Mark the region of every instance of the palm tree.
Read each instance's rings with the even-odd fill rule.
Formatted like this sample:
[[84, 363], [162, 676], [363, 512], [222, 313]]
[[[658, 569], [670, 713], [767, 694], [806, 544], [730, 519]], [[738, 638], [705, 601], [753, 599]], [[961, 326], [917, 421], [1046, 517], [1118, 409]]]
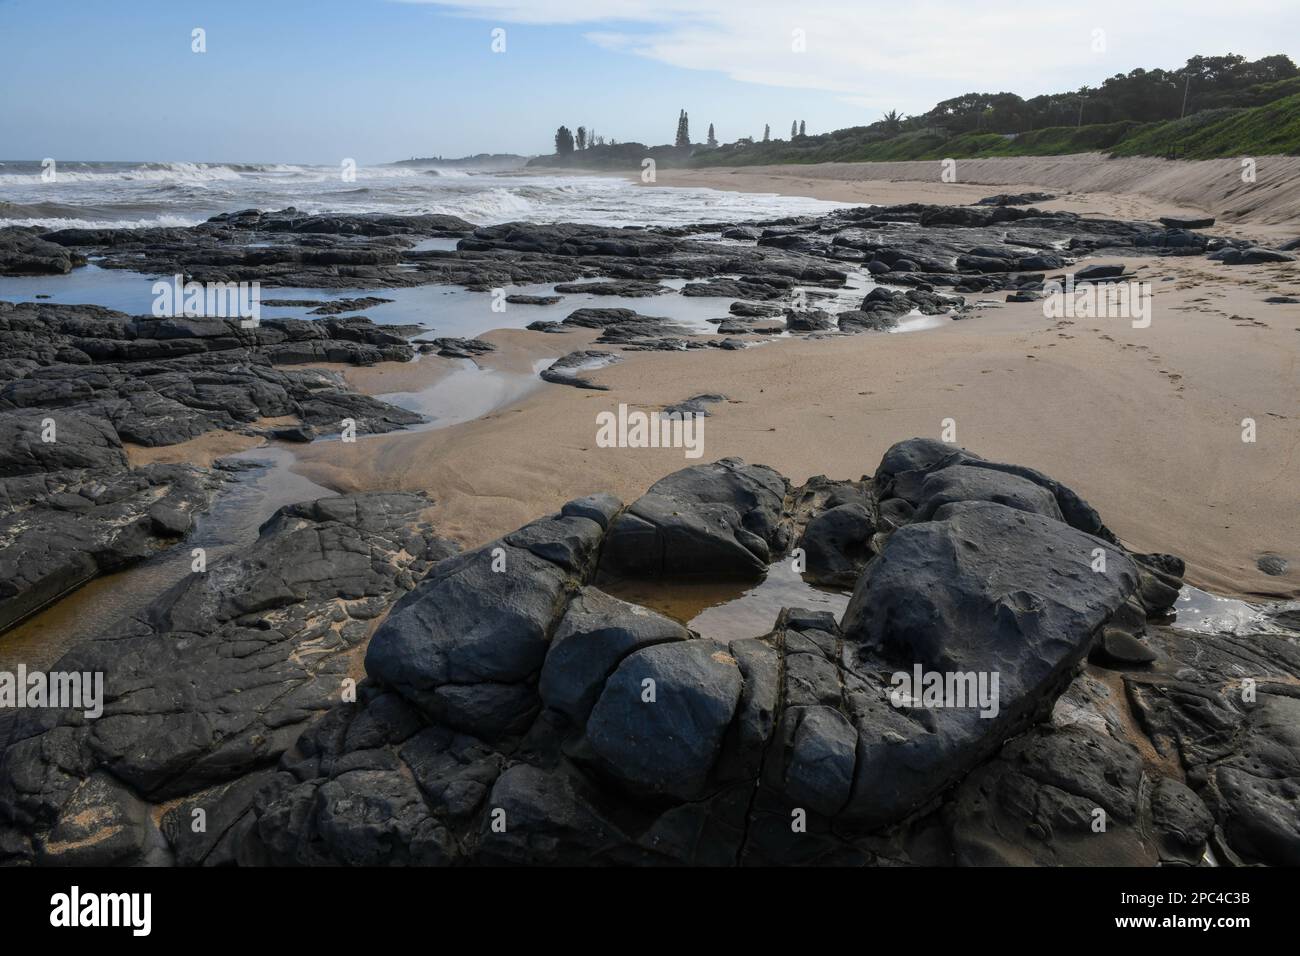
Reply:
[[902, 123], [904, 116], [896, 110], [891, 110], [884, 114], [882, 120], [885, 125], [887, 131], [894, 135], [902, 130]]

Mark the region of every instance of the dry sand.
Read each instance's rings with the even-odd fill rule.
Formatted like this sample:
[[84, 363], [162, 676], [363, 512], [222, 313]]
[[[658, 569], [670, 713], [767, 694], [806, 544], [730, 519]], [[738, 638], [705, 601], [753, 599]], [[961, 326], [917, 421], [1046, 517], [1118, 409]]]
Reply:
[[[1126, 319], [1046, 319], [1041, 303], [1003, 305], [929, 331], [805, 340], [783, 339], [741, 352], [625, 353], [625, 362], [590, 374], [611, 389], [600, 393], [551, 384], [478, 420], [440, 430], [382, 436], [350, 446], [335, 442], [303, 447], [297, 470], [340, 492], [373, 488], [429, 491], [436, 500], [433, 516], [442, 532], [475, 546], [552, 510], [571, 497], [606, 489], [630, 501], [661, 476], [690, 463], [681, 451], [596, 448], [596, 414], [622, 403], [651, 409], [711, 390], [729, 397], [706, 422], [704, 461], [732, 455], [773, 466], [798, 483], [817, 473], [852, 479], [871, 472], [890, 443], [914, 435], [939, 436], [942, 419], [956, 420], [958, 443], [988, 457], [1034, 466], [1072, 485], [1098, 508], [1112, 529], [1133, 549], [1171, 551], [1189, 560], [1189, 582], [1223, 594], [1300, 596], [1300, 368], [1300, 306], [1263, 304], [1265, 296], [1300, 292], [1300, 276], [1293, 265], [1231, 268], [1199, 258], [1129, 260], [1139, 277], [1155, 286], [1152, 326], [1135, 330]], [[516, 355], [549, 354], [587, 346], [590, 336], [499, 331], [486, 336]], [[1287, 576], [1270, 577], [1255, 567], [1265, 553], [1281, 553], [1292, 565]], [[1256, 420], [1259, 440], [1242, 442], [1242, 421]]]

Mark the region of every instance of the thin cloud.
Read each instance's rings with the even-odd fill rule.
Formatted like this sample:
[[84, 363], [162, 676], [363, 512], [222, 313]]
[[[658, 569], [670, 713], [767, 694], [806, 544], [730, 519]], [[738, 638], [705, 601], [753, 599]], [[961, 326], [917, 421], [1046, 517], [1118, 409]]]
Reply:
[[[1102, 0], [1076, 8], [1054, 9], [1022, 2], [978, 3], [926, 0], [915, 3], [748, 0], [401, 0], [438, 6], [453, 14], [501, 23], [590, 27], [582, 36], [603, 49], [642, 57], [681, 69], [714, 71], [744, 83], [828, 92], [855, 104], [922, 98], [913, 106], [928, 105], [931, 91], [1008, 90], [1030, 95], [1092, 83], [1135, 67], [1176, 66], [1193, 54], [1239, 53], [1254, 57], [1283, 51], [1279, 37], [1300, 35], [1300, 6], [1292, 0], [1181, 0], [1177, 2]], [[798, 52], [795, 30], [803, 31], [805, 50]]]

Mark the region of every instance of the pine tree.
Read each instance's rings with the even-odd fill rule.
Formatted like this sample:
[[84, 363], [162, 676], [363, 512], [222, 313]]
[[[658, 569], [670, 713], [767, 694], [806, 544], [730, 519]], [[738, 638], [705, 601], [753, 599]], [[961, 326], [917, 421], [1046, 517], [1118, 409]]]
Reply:
[[791, 140], [797, 139], [798, 134], [798, 126], [797, 121], [793, 121], [791, 129]]
[[690, 146], [689, 121], [688, 114], [683, 110], [681, 114], [678, 135], [675, 145], [679, 147]]
[[799, 128], [799, 135], [802, 139], [802, 137], [806, 136], [806, 121], [800, 121]]
[[765, 124], [763, 138], [763, 142], [770, 142], [770, 124]]
[[576, 134], [576, 149], [581, 151], [587, 148], [587, 129], [583, 126], [578, 126]]
[[574, 139], [570, 130], [566, 126], [561, 126], [557, 131], [555, 135], [555, 144], [556, 154], [561, 156], [571, 154], [574, 150]]
[[707, 145], [710, 147], [715, 147], [719, 144], [716, 138], [713, 124], [711, 123], [708, 128], [707, 141]]

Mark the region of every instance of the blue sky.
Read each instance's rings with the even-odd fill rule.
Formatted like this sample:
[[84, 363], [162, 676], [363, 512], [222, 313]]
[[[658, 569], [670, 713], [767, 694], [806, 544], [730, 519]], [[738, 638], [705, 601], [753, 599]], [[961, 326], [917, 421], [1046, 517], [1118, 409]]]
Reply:
[[[298, 162], [379, 162], [419, 155], [550, 151], [555, 126], [584, 124], [621, 141], [668, 142], [679, 108], [688, 109], [696, 141], [713, 121], [722, 140], [761, 133], [765, 122], [784, 137], [793, 118], [806, 120], [811, 133], [874, 121], [886, 108], [918, 113], [943, 98], [972, 90], [1009, 90], [1026, 95], [1073, 87], [1139, 66], [1176, 66], [1192, 53], [1299, 54], [1300, 4], [1292, 0], [1097, 1], [1062, 11], [1039, 3], [861, 0], [406, 0], [0, 0], [0, 158]], [[191, 29], [206, 30], [207, 53], [191, 53]], [[506, 52], [493, 54], [491, 30], [505, 29]]]

